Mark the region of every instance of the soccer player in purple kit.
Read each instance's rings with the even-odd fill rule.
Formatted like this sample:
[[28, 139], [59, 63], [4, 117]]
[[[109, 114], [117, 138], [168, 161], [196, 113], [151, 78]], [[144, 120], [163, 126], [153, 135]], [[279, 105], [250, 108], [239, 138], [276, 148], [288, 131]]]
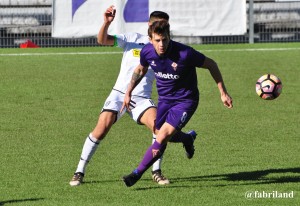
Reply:
[[[110, 25], [114, 20], [116, 11], [113, 5], [108, 7], [104, 13], [104, 21], [97, 36], [99, 44], [112, 46], [114, 45], [123, 49], [123, 56], [119, 74], [116, 82], [111, 92], [106, 100], [99, 116], [98, 121], [93, 131], [87, 136], [83, 146], [78, 165], [69, 184], [72, 186], [78, 186], [82, 184], [86, 172], [86, 168], [91, 160], [100, 144], [106, 136], [115, 123], [127, 112], [130, 116], [137, 124], [144, 125], [151, 130], [153, 139], [152, 142], [154, 142], [156, 138], [155, 128], [156, 112], [156, 106], [151, 98], [152, 90], [152, 84], [155, 78], [153, 70], [149, 69], [143, 80], [135, 89], [135, 90], [132, 94], [132, 103], [131, 110], [120, 113], [127, 86], [129, 83], [134, 70], [139, 63], [139, 55], [140, 51], [145, 44], [149, 43], [149, 37], [138, 33], [129, 33], [113, 35], [108, 35], [108, 29]], [[188, 159], [192, 158], [194, 154], [194, 141], [196, 137], [197, 133], [193, 130], [187, 133], [180, 132], [173, 136], [171, 142], [182, 143]], [[170, 181], [162, 173], [161, 167], [162, 157], [161, 157], [153, 164], [152, 171], [152, 180], [161, 185], [170, 184]], [[150, 15], [148, 23], [149, 25], [156, 21], [163, 20], [168, 21], [169, 17], [167, 13], [160, 11], [153, 11]]]
[[145, 171], [164, 153], [168, 142], [173, 135], [180, 131], [188, 122], [196, 110], [199, 102], [199, 93], [197, 85], [197, 80], [196, 67], [208, 69], [212, 77], [215, 81], [219, 90], [223, 104], [228, 108], [233, 108], [232, 99], [227, 92], [221, 73], [216, 62], [190, 47], [174, 41], [170, 39], [170, 27], [167, 21], [156, 21], [149, 28], [148, 33], [150, 40], [150, 44], [145, 45], [140, 54], [140, 64], [136, 67], [126, 93], [121, 111], [124, 109], [130, 110], [129, 106], [131, 98], [131, 94], [133, 90], [147, 72], [149, 65], [154, 70], [156, 78], [156, 84], [159, 97], [158, 100], [156, 125], [157, 133], [156, 141], [147, 149], [143, 159], [135, 170], [128, 175], [122, 178], [127, 187], [133, 186], [142, 176]]

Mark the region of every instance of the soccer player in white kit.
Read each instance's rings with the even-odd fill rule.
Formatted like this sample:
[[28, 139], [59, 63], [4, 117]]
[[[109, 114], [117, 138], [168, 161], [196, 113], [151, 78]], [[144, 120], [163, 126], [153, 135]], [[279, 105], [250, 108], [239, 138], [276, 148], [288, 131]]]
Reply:
[[[108, 28], [110, 24], [114, 19], [116, 10], [115, 10], [114, 6], [110, 6], [104, 13], [104, 22], [97, 36], [99, 45], [115, 45], [121, 47], [124, 51], [119, 75], [113, 88], [106, 100], [99, 116], [98, 122], [95, 128], [87, 137], [83, 147], [79, 163], [70, 183], [71, 186], [77, 186], [82, 184], [87, 164], [92, 157], [99, 145], [115, 122], [127, 112], [133, 120], [142, 125], [146, 125], [153, 133], [153, 143], [156, 139], [155, 130], [156, 106], [151, 98], [152, 90], [152, 85], [155, 78], [154, 73], [151, 68], [132, 93], [131, 110], [129, 111], [120, 112], [128, 85], [131, 79], [134, 69], [140, 63], [139, 55], [142, 48], [145, 44], [149, 43], [149, 38], [148, 36], [135, 33], [121, 34], [113, 36], [107, 34]], [[182, 132], [176, 137], [174, 137], [173, 142], [182, 142], [188, 158], [192, 158], [194, 153], [194, 147], [193, 142], [197, 135], [194, 130], [186, 134]], [[153, 164], [152, 173], [152, 177], [154, 181], [161, 185], [165, 185], [170, 183], [168, 179], [161, 172], [161, 157]], [[169, 18], [168, 14], [159, 11], [151, 12], [149, 23], [159, 20], [168, 20]]]

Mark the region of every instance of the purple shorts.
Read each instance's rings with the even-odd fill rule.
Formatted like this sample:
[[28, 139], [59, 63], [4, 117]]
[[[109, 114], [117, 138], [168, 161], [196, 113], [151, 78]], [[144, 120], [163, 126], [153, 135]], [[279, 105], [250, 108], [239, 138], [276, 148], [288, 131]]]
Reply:
[[177, 102], [169, 102], [159, 101], [157, 107], [157, 108], [156, 129], [160, 129], [162, 125], [166, 122], [173, 126], [178, 131], [179, 131], [185, 126], [192, 116], [196, 110], [198, 105], [199, 100], [198, 102], [197, 100], [193, 101], [189, 100], [191, 101]]

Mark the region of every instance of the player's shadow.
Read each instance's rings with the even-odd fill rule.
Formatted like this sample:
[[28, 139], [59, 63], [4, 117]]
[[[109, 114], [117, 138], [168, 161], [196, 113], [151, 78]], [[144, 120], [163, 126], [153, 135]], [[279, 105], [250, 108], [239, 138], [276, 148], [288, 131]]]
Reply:
[[[243, 184], [262, 184], [281, 183], [300, 182], [300, 168], [288, 168], [284, 169], [270, 169], [254, 171], [223, 174], [204, 176], [199, 176], [172, 178], [173, 181], [177, 181], [181, 182], [186, 181], [217, 181], [224, 180], [230, 182], [246, 182]], [[267, 177], [267, 175], [271, 175], [274, 174], [283, 174], [279, 176], [279, 175], [275, 176]], [[225, 185], [217, 185], [220, 186], [227, 186]], [[293, 173], [293, 175], [290, 174]]]
[[0, 201], [0, 206], [4, 206], [6, 204], [17, 203], [26, 202], [30, 202], [44, 200], [44, 198], [30, 198], [26, 199], [22, 199], [12, 200]]
[[[244, 185], [263, 184], [286, 183], [296, 182], [300, 182], [300, 167], [298, 168], [275, 169], [271, 169], [252, 171], [242, 172], [223, 174], [210, 175], [202, 176], [180, 177], [170, 178], [171, 183], [197, 182], [201, 182], [198, 187], [223, 187], [231, 185]], [[167, 189], [178, 188], [184, 188], [195, 187], [195, 185], [177, 184], [172, 184], [166, 186], [150, 185], [146, 187], [138, 187], [134, 189], [138, 191], [143, 190], [149, 190], [167, 188]], [[115, 179], [113, 180], [97, 180], [84, 182], [84, 184], [114, 183], [122, 181], [119, 179]], [[148, 178], [144, 178], [139, 181], [146, 181], [148, 182], [153, 180]], [[216, 182], [216, 184], [209, 183], [208, 185], [204, 182]], [[281, 175], [272, 176], [272, 174], [279, 174]]]
[[[186, 188], [195, 187], [195, 185], [189, 185], [179, 183], [191, 182], [201, 182], [198, 187], [223, 187], [233, 185], [242, 185], [263, 184], [286, 183], [296, 182], [300, 182], [300, 168], [289, 168], [285, 169], [271, 169], [243, 172], [223, 174], [212, 175], [202, 176], [182, 177], [174, 178], [170, 178], [171, 183], [178, 183], [180, 184], [173, 184], [165, 186], [159, 186], [139, 187], [135, 188], [136, 191], [145, 190], [149, 190], [167, 188], [167, 189], [178, 188]], [[267, 175], [271, 175], [274, 174], [283, 174], [275, 177], [267, 177]], [[216, 184], [209, 183], [208, 185], [204, 182], [216, 182]], [[150, 181], [150, 179], [144, 179], [144, 181]], [[289, 173], [295, 173], [292, 175]], [[224, 183], [222, 181], [228, 181]]]

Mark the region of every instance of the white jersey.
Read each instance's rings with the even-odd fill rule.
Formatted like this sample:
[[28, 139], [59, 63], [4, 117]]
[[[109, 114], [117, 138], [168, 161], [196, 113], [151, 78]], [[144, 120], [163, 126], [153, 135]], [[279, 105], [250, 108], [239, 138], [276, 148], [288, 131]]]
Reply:
[[[140, 52], [142, 48], [145, 44], [149, 43], [149, 37], [147, 36], [136, 33], [130, 33], [124, 34], [115, 35], [117, 43], [117, 46], [121, 47], [124, 51], [119, 75], [113, 89], [121, 92], [126, 93], [127, 88], [132, 78], [133, 71], [140, 62]], [[147, 73], [141, 81], [135, 88], [132, 93], [133, 96], [138, 96], [147, 98], [151, 98], [152, 89], [152, 85], [155, 77], [153, 70], [149, 68]]]

